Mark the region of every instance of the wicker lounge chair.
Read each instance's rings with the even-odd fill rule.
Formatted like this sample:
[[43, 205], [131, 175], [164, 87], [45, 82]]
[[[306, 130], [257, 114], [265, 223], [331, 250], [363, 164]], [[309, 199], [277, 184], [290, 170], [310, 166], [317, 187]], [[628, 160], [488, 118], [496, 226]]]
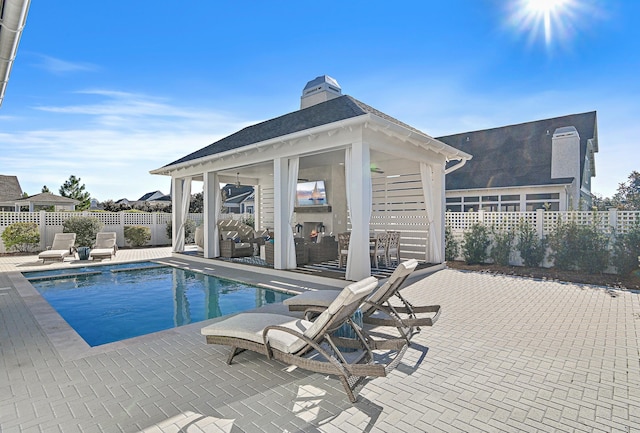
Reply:
[[117, 253], [116, 234], [115, 232], [102, 232], [97, 234], [95, 244], [91, 250], [89, 255], [92, 259], [97, 260], [101, 260], [106, 258], [111, 259]]
[[43, 260], [44, 264], [47, 260], [56, 261], [64, 261], [65, 258], [70, 256], [75, 258], [75, 248], [74, 246], [76, 237], [76, 233], [56, 233], [51, 247], [40, 253], [38, 257]]
[[[439, 317], [441, 309], [440, 305], [420, 306], [414, 306], [401, 295], [399, 289], [408, 277], [415, 269], [418, 263], [414, 258], [400, 264], [391, 275], [365, 302], [361, 309], [364, 323], [376, 326], [388, 326], [397, 328], [401, 335], [409, 341], [415, 331], [419, 331], [421, 326], [432, 326]], [[339, 290], [319, 290], [306, 292], [285, 300], [284, 304], [288, 306], [290, 311], [307, 311], [311, 308], [321, 309], [327, 308], [340, 292]], [[394, 305], [389, 301], [394, 295], [402, 302], [402, 306]]]
[[[207, 343], [231, 346], [231, 351], [227, 363], [230, 364], [236, 355], [245, 350], [250, 350], [291, 365], [315, 372], [335, 375], [339, 377], [351, 402], [356, 400], [353, 390], [365, 377], [383, 377], [398, 364], [407, 348], [407, 343], [403, 339], [373, 340], [350, 318], [378, 283], [372, 276], [344, 288], [332, 303], [317, 316], [314, 322], [285, 315], [262, 313], [241, 313], [230, 318], [202, 328], [201, 333], [206, 336]], [[330, 335], [347, 322], [356, 335], [356, 339], [346, 339]], [[395, 356], [384, 357], [390, 361], [386, 365], [374, 362], [374, 350], [395, 351]], [[343, 353], [338, 347], [344, 347], [361, 350], [351, 353]]]

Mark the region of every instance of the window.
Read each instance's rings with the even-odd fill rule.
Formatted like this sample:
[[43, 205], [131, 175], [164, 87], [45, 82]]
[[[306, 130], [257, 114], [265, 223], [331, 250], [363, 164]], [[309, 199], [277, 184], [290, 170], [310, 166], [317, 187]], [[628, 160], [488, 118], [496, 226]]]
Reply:
[[501, 206], [501, 210], [505, 212], [519, 212], [520, 210], [520, 204], [518, 203], [502, 203]]
[[559, 193], [540, 193], [538, 194], [527, 194], [526, 196], [526, 200], [558, 200], [559, 198]]
[[506, 201], [519, 201], [520, 199], [520, 195], [518, 194], [514, 194], [510, 195], [502, 195], [501, 197], [501, 201], [505, 202]]

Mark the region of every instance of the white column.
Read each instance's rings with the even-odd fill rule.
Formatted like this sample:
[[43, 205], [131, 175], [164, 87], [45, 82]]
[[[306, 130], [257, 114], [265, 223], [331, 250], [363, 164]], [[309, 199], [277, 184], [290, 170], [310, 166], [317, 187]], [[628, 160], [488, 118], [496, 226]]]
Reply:
[[289, 225], [289, 216], [287, 211], [288, 191], [288, 160], [284, 158], [276, 158], [274, 161], [274, 269], [285, 269], [288, 255], [287, 247], [288, 245], [288, 231], [292, 231]]
[[221, 194], [217, 172], [206, 172], [204, 175], [203, 198], [203, 218], [204, 240], [204, 258], [214, 258], [220, 256], [218, 224], [218, 216], [221, 211]]
[[179, 229], [182, 225], [185, 217], [182, 213], [183, 185], [182, 179], [178, 178], [172, 177], [172, 252], [178, 252], [176, 249]]
[[434, 171], [434, 195], [433, 208], [434, 214], [433, 219], [435, 227], [435, 232], [439, 234], [439, 241], [440, 248], [439, 263], [444, 262], [445, 252], [445, 229], [446, 225], [445, 218], [446, 201], [445, 194], [445, 169], [444, 165], [433, 165], [432, 168]]
[[349, 209], [352, 225], [345, 279], [355, 281], [371, 276], [371, 267], [369, 251], [369, 228], [372, 202], [371, 191], [370, 152], [369, 145], [360, 141], [352, 144], [350, 157], [346, 168], [349, 172], [349, 184], [345, 186], [350, 189], [349, 196]]

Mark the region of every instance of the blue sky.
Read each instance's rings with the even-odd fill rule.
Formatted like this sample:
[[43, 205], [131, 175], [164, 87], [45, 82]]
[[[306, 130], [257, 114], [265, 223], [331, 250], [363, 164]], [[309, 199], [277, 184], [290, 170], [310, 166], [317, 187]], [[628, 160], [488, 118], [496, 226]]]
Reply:
[[145, 0], [101, 2], [73, 0], [47, 1], [33, 0], [0, 114], [0, 174], [17, 175], [25, 193], [38, 194], [44, 184], [55, 193], [70, 175], [77, 176], [97, 200], [136, 198], [152, 190], [169, 191], [169, 178], [147, 173], [248, 125], [299, 109], [299, 97], [306, 82], [324, 73], [337, 79], [344, 92], [435, 137], [594, 110], [598, 112], [599, 143], [593, 192], [610, 197], [632, 170], [640, 170], [636, 141], [640, 133], [640, 37], [637, 20], [640, 15], [640, 2], [633, 0], [566, 0], [556, 7], [545, 33], [544, 19], [536, 21], [527, 2], [518, 0], [383, 1], [317, 2], [287, 1], [238, 1], [234, 2]]

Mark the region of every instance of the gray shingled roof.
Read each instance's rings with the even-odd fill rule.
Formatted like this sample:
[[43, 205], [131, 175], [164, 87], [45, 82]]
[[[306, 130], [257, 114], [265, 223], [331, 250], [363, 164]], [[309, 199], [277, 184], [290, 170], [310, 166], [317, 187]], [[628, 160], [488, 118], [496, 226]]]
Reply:
[[551, 157], [552, 137], [556, 129], [573, 125], [577, 130], [580, 137], [580, 150], [581, 177], [583, 172], [588, 139], [595, 138], [596, 130], [596, 112], [594, 111], [513, 125], [440, 137], [436, 139], [472, 155], [473, 159], [469, 161], [461, 168], [446, 176], [446, 189], [448, 190], [571, 183], [571, 179], [551, 179]]
[[325, 102], [247, 127], [237, 132], [173, 162], [164, 166], [166, 167], [227, 151], [240, 148], [267, 140], [312, 128], [368, 114], [373, 114], [423, 135], [426, 134], [347, 95], [343, 95]]
[[23, 193], [18, 180], [16, 176], [0, 175], [0, 202], [11, 202], [18, 198], [22, 197]]
[[51, 193], [41, 193], [18, 199], [14, 201], [19, 202], [24, 202], [26, 203], [33, 202], [34, 204], [51, 205], [57, 204], [64, 205], [76, 204], [81, 203], [77, 200], [57, 195]]

